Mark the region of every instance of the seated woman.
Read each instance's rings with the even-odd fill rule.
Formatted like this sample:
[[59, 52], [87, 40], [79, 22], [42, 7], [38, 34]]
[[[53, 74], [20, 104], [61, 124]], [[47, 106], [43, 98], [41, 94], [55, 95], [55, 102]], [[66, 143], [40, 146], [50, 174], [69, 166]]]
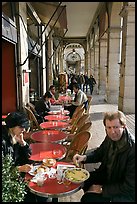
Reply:
[[[10, 155], [12, 157], [13, 161], [13, 167], [17, 167], [18, 171], [19, 171], [22, 178], [24, 178], [26, 172], [28, 172], [31, 170], [33, 162], [32, 160], [29, 160], [31, 153], [31, 149], [29, 145], [25, 140], [24, 138], [24, 134], [29, 131], [30, 124], [26, 114], [23, 112], [18, 112], [20, 111], [16, 112], [9, 113], [5, 120], [5, 124], [6, 125], [2, 126], [2, 154], [5, 158], [6, 155]], [[47, 202], [47, 198], [43, 198], [34, 194], [30, 192], [28, 188], [26, 188], [26, 190], [27, 194], [26, 194], [23, 202]]]
[[75, 110], [79, 105], [84, 104], [85, 108], [86, 109], [87, 109], [88, 103], [88, 99], [85, 93], [82, 91], [77, 83], [74, 83], [73, 85], [73, 89], [75, 93], [75, 98], [73, 103], [72, 101], [72, 105], [68, 107], [66, 107], [64, 108], [70, 111], [70, 118], [72, 118], [72, 116]]
[[40, 101], [37, 101], [35, 105], [35, 109], [39, 115], [43, 117], [48, 114], [48, 113], [50, 110], [51, 105], [50, 101], [50, 97], [51, 99], [52, 97], [49, 91], [48, 91], [38, 100]]

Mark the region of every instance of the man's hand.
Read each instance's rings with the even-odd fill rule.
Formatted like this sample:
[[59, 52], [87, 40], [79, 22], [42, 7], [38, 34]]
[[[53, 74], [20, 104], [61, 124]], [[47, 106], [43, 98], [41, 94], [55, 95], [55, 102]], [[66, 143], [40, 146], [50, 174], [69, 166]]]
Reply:
[[77, 165], [78, 167], [81, 162], [86, 160], [86, 155], [82, 155], [76, 154], [73, 156], [73, 161], [75, 165], [76, 163], [76, 167]]
[[102, 185], [97, 185], [93, 184], [88, 190], [87, 192], [101, 193], [102, 193]]

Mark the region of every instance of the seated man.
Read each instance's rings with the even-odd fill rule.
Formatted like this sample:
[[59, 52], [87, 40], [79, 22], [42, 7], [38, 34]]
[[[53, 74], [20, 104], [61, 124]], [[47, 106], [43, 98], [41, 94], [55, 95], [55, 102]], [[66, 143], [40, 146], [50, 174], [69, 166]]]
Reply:
[[51, 94], [50, 102], [53, 106], [53, 104], [58, 104], [59, 103], [58, 99], [57, 101], [55, 96], [56, 90], [54, 85], [53, 85], [51, 85], [49, 89], [50, 94]]
[[47, 91], [39, 100], [40, 101], [37, 101], [35, 105], [35, 109], [39, 115], [43, 117], [43, 119], [45, 115], [47, 115], [50, 110], [51, 105], [50, 100], [52, 97], [50, 93], [50, 92]]
[[73, 101], [72, 104], [72, 105], [67, 107], [67, 108], [65, 106], [65, 109], [67, 109], [70, 111], [70, 118], [72, 118], [72, 116], [75, 110], [79, 105], [83, 104], [85, 105], [85, 109], [87, 109], [88, 103], [88, 99], [85, 93], [82, 91], [77, 83], [74, 83], [73, 85], [73, 89], [75, 93], [74, 103]]
[[124, 114], [120, 111], [114, 112], [107, 112], [104, 116], [103, 122], [105, 127], [106, 132], [106, 136], [104, 140], [100, 146], [95, 150], [90, 152], [85, 155], [81, 155], [77, 154], [73, 156], [73, 162], [80, 163], [96, 163], [101, 162], [99, 168], [94, 171], [90, 172], [90, 177], [84, 183], [83, 189], [85, 193], [81, 198], [81, 202], [135, 202], [135, 140], [128, 130], [126, 126], [126, 118]]

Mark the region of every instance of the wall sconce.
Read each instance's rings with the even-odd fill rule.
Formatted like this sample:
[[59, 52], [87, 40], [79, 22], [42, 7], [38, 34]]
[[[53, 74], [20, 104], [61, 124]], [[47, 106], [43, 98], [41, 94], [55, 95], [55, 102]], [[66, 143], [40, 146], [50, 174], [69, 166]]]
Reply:
[[27, 70], [23, 70], [23, 73], [30, 73], [32, 71], [29, 69]]

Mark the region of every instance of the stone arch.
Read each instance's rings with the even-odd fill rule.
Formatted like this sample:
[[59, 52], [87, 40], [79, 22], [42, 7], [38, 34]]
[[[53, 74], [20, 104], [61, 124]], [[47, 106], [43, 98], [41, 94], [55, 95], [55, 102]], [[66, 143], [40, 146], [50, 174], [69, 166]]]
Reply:
[[[64, 47], [64, 63], [65, 71], [68, 73], [73, 73], [80, 74], [78, 73], [82, 72], [83, 67], [85, 63], [85, 58], [84, 60], [85, 52], [85, 51], [83, 47], [80, 43], [72, 42], [74, 43], [71, 42], [67, 43], [66, 43]], [[73, 49], [75, 49], [75, 54], [73, 54]]]

